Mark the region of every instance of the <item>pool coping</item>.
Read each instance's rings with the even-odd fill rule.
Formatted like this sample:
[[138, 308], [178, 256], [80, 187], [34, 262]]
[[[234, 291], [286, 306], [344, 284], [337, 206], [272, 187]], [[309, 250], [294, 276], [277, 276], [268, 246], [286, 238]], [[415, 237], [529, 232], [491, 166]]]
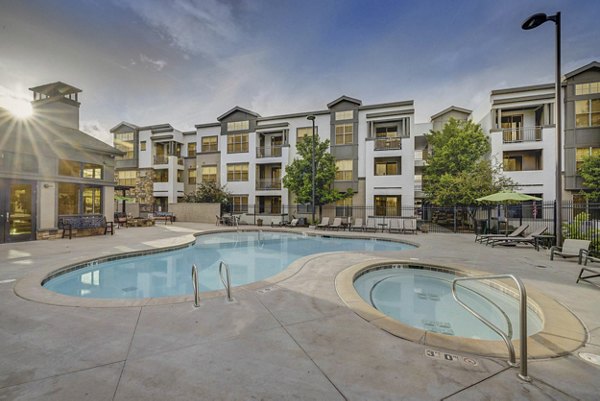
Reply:
[[[487, 275], [488, 273], [453, 264], [442, 264], [425, 260], [381, 259], [376, 262], [368, 261], [359, 263], [345, 269], [338, 274], [335, 279], [336, 290], [342, 301], [360, 317], [379, 328], [397, 337], [425, 345], [434, 347], [486, 356], [508, 358], [508, 351], [504, 341], [482, 340], [441, 334], [409, 326], [386, 315], [367, 303], [358, 293], [354, 286], [354, 280], [366, 271], [385, 265], [404, 264], [422, 266], [432, 269], [449, 270], [461, 276]], [[559, 303], [528, 285], [527, 289], [528, 305], [539, 313], [543, 323], [543, 330], [528, 337], [528, 359], [537, 359], [552, 358], [566, 355], [583, 346], [589, 337], [586, 328], [575, 314]], [[520, 339], [512, 340], [515, 349], [516, 357], [520, 359]], [[508, 292], [515, 292], [514, 285], [503, 282], [501, 286], [507, 288]]]
[[[194, 294], [167, 297], [124, 299], [84, 298], [65, 295], [49, 290], [42, 286], [47, 280], [68, 272], [89, 266], [93, 263], [109, 261], [166, 252], [191, 247], [199, 236], [228, 232], [255, 232], [259, 231], [268, 232], [283, 232], [298, 235], [336, 237], [350, 239], [374, 239], [401, 243], [419, 247], [419, 245], [410, 241], [400, 240], [385, 237], [346, 235], [324, 231], [299, 231], [282, 228], [276, 228], [266, 227], [262, 229], [248, 227], [236, 229], [232, 228], [207, 230], [187, 235], [185, 237], [191, 237], [178, 244], [166, 246], [133, 251], [121, 252], [105, 256], [83, 260], [60, 267], [52, 266], [42, 267], [29, 274], [17, 281], [13, 289], [16, 295], [24, 299], [51, 305], [73, 307], [108, 308], [119, 308], [174, 304], [179, 303], [194, 303]], [[291, 277], [300, 271], [307, 261], [316, 257], [337, 252], [324, 252], [305, 256], [296, 260], [280, 272], [263, 280], [239, 286], [232, 287], [234, 300], [236, 291], [255, 291], [281, 282]], [[200, 300], [226, 296], [225, 289], [206, 292], [201, 292]]]

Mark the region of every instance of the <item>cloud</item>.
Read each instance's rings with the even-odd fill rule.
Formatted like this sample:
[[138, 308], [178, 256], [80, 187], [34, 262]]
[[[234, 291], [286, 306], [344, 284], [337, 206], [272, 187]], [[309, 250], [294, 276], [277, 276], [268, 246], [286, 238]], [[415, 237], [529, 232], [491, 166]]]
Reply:
[[[167, 64], [167, 62], [163, 60], [154, 60], [150, 58], [143, 54], [140, 54], [140, 61], [143, 63], [149, 64], [158, 71], [161, 71]], [[132, 65], [136, 65], [134, 61]]]
[[129, 9], [141, 18], [145, 22], [170, 40], [172, 45], [188, 53], [199, 55], [214, 57], [221, 53], [223, 43], [230, 43], [236, 40], [239, 31], [233, 13], [233, 7], [229, 4], [216, 0], [177, 0], [173, 1], [151, 0], [142, 1], [138, 0], [115, 0], [118, 5]]
[[80, 124], [81, 131], [82, 131], [108, 144], [112, 146], [113, 144], [113, 138], [108, 129], [107, 129], [97, 120], [89, 120], [85, 121], [81, 121]]

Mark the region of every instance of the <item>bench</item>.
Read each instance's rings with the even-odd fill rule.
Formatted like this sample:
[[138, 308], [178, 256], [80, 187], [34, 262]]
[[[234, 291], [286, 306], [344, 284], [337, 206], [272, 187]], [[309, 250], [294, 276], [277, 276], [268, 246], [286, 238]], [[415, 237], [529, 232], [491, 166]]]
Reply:
[[165, 222], [165, 226], [169, 221], [172, 225], [176, 219], [175, 215], [173, 213], [167, 212], [156, 212], [150, 217], [149, 215], [149, 218], [151, 218], [155, 220], [164, 220]]
[[103, 234], [105, 235], [109, 232], [114, 236], [114, 226], [112, 221], [107, 222], [105, 216], [101, 215], [75, 215], [73, 216], [60, 216], [58, 220], [58, 228], [63, 230], [62, 238], [68, 235], [69, 239], [72, 239], [73, 230], [82, 230], [103, 229]]

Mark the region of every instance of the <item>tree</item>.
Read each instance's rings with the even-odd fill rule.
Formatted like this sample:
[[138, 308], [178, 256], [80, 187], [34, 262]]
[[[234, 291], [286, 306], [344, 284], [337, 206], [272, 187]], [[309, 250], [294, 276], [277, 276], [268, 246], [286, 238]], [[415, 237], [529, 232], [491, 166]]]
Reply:
[[582, 161], [578, 170], [579, 175], [583, 178], [583, 184], [587, 189], [584, 195], [588, 200], [595, 202], [600, 201], [600, 155], [592, 155], [584, 158]]
[[425, 136], [432, 153], [428, 158], [423, 177], [424, 190], [428, 199], [432, 204], [444, 206], [457, 205], [474, 205], [477, 198], [514, 186], [512, 181], [500, 174], [498, 167], [492, 166], [490, 161], [485, 158], [490, 151], [491, 147], [480, 125], [469, 121], [458, 120], [451, 118], [444, 126], [441, 131], [432, 131]]
[[[333, 182], [335, 178], [337, 170], [334, 157], [327, 151], [329, 147], [329, 139], [322, 142], [317, 134], [315, 137], [315, 204], [321, 212], [321, 206], [327, 204], [352, 196], [354, 191], [350, 188], [345, 192], [339, 192], [333, 188]], [[283, 180], [283, 185], [295, 195], [298, 203], [312, 203], [312, 137], [306, 135], [297, 145], [298, 158], [286, 167], [286, 174]]]
[[223, 187], [218, 186], [215, 182], [201, 182], [195, 192], [183, 195], [183, 202], [194, 203], [220, 203], [224, 205], [228, 204], [231, 194]]

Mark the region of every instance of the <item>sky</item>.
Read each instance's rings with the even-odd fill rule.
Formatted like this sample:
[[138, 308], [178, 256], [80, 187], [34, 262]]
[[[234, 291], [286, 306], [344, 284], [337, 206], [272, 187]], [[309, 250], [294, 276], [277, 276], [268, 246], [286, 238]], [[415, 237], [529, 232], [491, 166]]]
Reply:
[[167, 123], [182, 131], [194, 130], [194, 124], [217, 122], [216, 118], [237, 105], [266, 116], [326, 109], [326, 104], [345, 94], [369, 104], [409, 100], [415, 101], [416, 122], [429, 122], [429, 117], [451, 105], [472, 109], [488, 100], [491, 89], [554, 82], [555, 28], [550, 21], [529, 32], [519, 26], [532, 13], [562, 14], [562, 69], [564, 73], [600, 59], [600, 0], [412, 0], [339, 0], [250, 0], [0, 0], [0, 107], [12, 107], [33, 98], [28, 88], [60, 80], [81, 89], [80, 129], [111, 144], [110, 129], [123, 121], [142, 126]]

